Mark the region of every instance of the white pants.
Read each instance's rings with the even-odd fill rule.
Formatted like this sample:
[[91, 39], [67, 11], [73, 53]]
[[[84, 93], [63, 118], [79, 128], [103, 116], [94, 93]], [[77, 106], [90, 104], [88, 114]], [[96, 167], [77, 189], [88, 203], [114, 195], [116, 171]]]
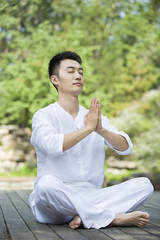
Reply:
[[106, 226], [110, 224], [115, 218], [115, 214], [122, 213], [126, 213], [132, 211], [136, 208], [142, 204], [152, 195], [153, 191], [153, 187], [148, 178], [142, 177], [129, 180], [120, 184], [109, 187], [99, 189], [94, 186], [88, 182], [84, 182], [64, 183], [60, 180], [51, 175], [44, 175], [39, 181], [33, 192], [31, 194], [29, 198], [30, 205], [33, 213], [38, 221], [42, 223], [61, 224], [72, 220], [74, 216], [79, 215], [82, 220], [83, 224], [85, 228], [94, 228], [98, 229]]

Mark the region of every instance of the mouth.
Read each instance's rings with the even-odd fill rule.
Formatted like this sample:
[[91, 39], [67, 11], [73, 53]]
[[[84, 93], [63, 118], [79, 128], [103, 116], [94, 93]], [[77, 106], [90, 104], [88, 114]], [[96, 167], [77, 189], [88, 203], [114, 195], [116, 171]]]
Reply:
[[81, 86], [83, 85], [79, 82], [75, 83], [72, 85]]

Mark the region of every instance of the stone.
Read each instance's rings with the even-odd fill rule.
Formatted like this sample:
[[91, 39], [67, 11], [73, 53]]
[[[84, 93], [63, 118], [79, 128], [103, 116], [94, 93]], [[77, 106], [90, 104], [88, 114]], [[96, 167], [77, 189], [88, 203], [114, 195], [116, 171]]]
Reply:
[[136, 162], [130, 161], [120, 161], [114, 160], [114, 161], [109, 159], [107, 162], [109, 166], [109, 167], [113, 168], [124, 169], [133, 170], [137, 169], [137, 165]]
[[0, 160], [0, 169], [2, 169], [3, 168], [3, 164]]
[[16, 167], [17, 166], [16, 162], [10, 161], [4, 161], [3, 163], [3, 167], [5, 170], [6, 171], [13, 171]]
[[21, 150], [17, 150], [17, 148], [14, 152], [14, 157], [13, 155], [12, 161], [19, 162], [23, 162], [25, 159], [25, 155], [23, 151]]
[[24, 130], [27, 136], [30, 137], [31, 137], [31, 133], [32, 133], [30, 128], [25, 128]]
[[24, 129], [21, 128], [20, 130], [20, 128], [15, 131], [15, 135], [18, 136], [22, 137], [25, 136], [26, 133]]
[[[107, 168], [106, 172], [110, 172], [115, 175], [118, 175], [126, 173], [126, 169], [121, 169], [111, 168]], [[107, 174], [106, 173], [106, 175], [107, 175]]]
[[6, 125], [6, 126], [9, 131], [9, 133], [12, 133], [18, 129], [18, 126], [14, 125]]
[[9, 133], [9, 129], [8, 128], [7, 129], [5, 125], [1, 125], [0, 128], [0, 136], [1, 136], [5, 135]]
[[0, 153], [0, 161], [4, 161], [2, 162], [7, 161], [12, 161], [14, 155], [14, 151], [12, 150], [4, 151], [3, 149]]
[[15, 139], [13, 135], [7, 134], [8, 135], [4, 135], [1, 139], [1, 142], [4, 149], [11, 149], [15, 148], [16, 144]]
[[29, 153], [25, 155], [25, 161], [28, 162], [34, 162], [35, 160], [35, 154], [34, 150]]
[[17, 164], [17, 168], [16, 169], [18, 170], [24, 168], [26, 164], [25, 162], [21, 162]]
[[1, 151], [0, 154], [0, 161], [4, 162], [7, 161], [23, 162], [25, 158], [24, 152], [21, 150], [14, 149], [16, 150]]
[[33, 148], [28, 140], [27, 142], [26, 139], [23, 139], [19, 137], [17, 137], [15, 144], [15, 148], [18, 149], [22, 150], [26, 153], [32, 149]]
[[32, 145], [30, 144], [31, 130], [30, 128], [21, 128], [15, 125], [0, 125], [0, 172], [8, 171], [12, 171], [14, 167], [22, 167], [27, 162], [31, 165], [35, 166], [36, 164], [36, 160], [35, 151]]
[[25, 141], [23, 142], [22, 143], [22, 149], [26, 152], [31, 151], [29, 150], [33, 149], [32, 144], [31, 146], [30, 142]]
[[0, 145], [0, 161], [4, 161], [6, 153]]

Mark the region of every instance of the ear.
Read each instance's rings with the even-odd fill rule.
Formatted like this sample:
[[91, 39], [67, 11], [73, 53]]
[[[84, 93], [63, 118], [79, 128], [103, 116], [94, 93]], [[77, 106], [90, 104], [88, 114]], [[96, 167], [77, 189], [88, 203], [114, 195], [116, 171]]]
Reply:
[[55, 75], [51, 75], [50, 79], [53, 84], [57, 87], [58, 85], [58, 77]]

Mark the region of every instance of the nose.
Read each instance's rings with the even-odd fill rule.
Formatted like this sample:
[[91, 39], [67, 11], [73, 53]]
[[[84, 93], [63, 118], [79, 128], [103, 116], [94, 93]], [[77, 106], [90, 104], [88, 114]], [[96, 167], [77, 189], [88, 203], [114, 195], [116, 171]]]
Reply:
[[81, 76], [79, 72], [77, 70], [75, 73], [75, 78], [77, 79], [81, 79]]

